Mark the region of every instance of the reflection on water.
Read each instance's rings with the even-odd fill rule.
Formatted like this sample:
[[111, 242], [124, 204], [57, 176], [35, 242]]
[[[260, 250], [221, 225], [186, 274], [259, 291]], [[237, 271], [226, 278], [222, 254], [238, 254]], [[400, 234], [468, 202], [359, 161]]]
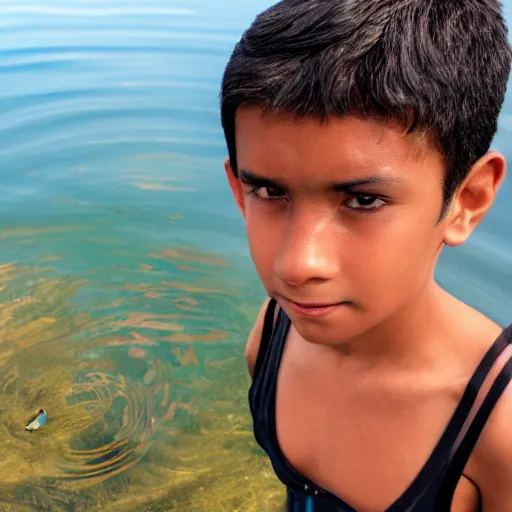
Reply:
[[[243, 344], [232, 342], [246, 333], [255, 306], [240, 307], [237, 289], [223, 285], [229, 265], [220, 256], [182, 247], [170, 247], [148, 256], [149, 263], [141, 263], [130, 282], [115, 288], [116, 300], [99, 302], [86, 313], [73, 309], [72, 300], [94, 283], [59, 277], [51, 267], [22, 267], [11, 263], [0, 266], [1, 299], [0, 308], [0, 361], [3, 370], [0, 379], [0, 510], [28, 510], [141, 510], [149, 504], [148, 510], [279, 510], [283, 500], [282, 491], [252, 438], [252, 431], [246, 408], [247, 380], [241, 364]], [[49, 421], [39, 432], [29, 433], [22, 430], [28, 417], [41, 406], [47, 410]], [[178, 270], [181, 265], [210, 271], [206, 274]], [[160, 260], [174, 264], [172, 268], [156, 270]]]

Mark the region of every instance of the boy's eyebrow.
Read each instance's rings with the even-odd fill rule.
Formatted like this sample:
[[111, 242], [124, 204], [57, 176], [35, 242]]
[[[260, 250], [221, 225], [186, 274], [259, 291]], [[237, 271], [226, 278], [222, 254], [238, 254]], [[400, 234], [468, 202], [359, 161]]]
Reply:
[[276, 187], [277, 183], [256, 174], [251, 171], [245, 170], [240, 170], [238, 174], [241, 181], [247, 185], [265, 187]]
[[[328, 186], [328, 188], [334, 191], [349, 191], [354, 188], [359, 186], [371, 184], [377, 184], [396, 183], [397, 180], [390, 177], [380, 176], [370, 176], [362, 178], [344, 181], [344, 182], [333, 183]], [[264, 187], [274, 187], [279, 186], [278, 183], [267, 178], [260, 176], [253, 172], [248, 170], [239, 170], [239, 177], [242, 182], [248, 185]]]

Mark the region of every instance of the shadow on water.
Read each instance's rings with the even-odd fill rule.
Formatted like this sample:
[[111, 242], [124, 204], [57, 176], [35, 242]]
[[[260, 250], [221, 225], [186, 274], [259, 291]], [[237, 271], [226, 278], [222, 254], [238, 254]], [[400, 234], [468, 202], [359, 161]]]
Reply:
[[[248, 382], [243, 365], [243, 343], [258, 303], [242, 303], [238, 297], [248, 295], [242, 279], [237, 290], [236, 278], [225, 284], [229, 265], [221, 257], [182, 247], [171, 247], [148, 255], [137, 271], [127, 269], [117, 285], [61, 277], [55, 268], [5, 264], [0, 267], [0, 365], [0, 511], [114, 510], [245, 511], [280, 510], [283, 502], [282, 489], [254, 441], [246, 399]], [[27, 433], [23, 428], [29, 416], [42, 406], [48, 413], [48, 422], [39, 432]], [[89, 307], [84, 309], [84, 297], [89, 297]]]

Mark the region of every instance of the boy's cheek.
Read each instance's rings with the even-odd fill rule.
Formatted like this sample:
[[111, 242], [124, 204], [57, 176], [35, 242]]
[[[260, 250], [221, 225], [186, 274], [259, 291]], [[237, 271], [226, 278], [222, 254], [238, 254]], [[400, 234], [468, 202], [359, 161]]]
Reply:
[[273, 281], [274, 270], [275, 262], [278, 256], [279, 248], [279, 234], [270, 226], [260, 223], [252, 217], [249, 209], [247, 213], [246, 222], [246, 231], [251, 257], [258, 273], [263, 281], [265, 286], [268, 286], [270, 281]]
[[274, 259], [276, 258], [278, 249], [277, 244], [277, 240], [275, 236], [273, 236], [271, 229], [265, 229], [265, 226], [259, 226], [251, 221], [250, 214], [247, 218], [246, 227], [247, 237], [251, 254], [256, 265], [260, 266], [271, 267]]

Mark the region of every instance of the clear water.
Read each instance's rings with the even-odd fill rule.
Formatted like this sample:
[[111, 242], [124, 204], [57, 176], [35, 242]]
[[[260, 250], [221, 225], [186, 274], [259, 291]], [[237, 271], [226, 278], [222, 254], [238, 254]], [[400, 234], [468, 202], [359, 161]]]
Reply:
[[[242, 361], [243, 344], [263, 293], [249, 260], [244, 232], [223, 177], [224, 142], [219, 121], [218, 96], [221, 73], [232, 47], [255, 14], [271, 3], [265, 0], [238, 2], [195, 0], [108, 0], [31, 2], [0, 0], [0, 242], [0, 510], [231, 511], [277, 510], [284, 495], [252, 438], [246, 403], [247, 379]], [[512, 183], [508, 179], [491, 214], [465, 248], [444, 253], [437, 277], [446, 287], [503, 324], [510, 322], [512, 270]], [[512, 159], [512, 97], [509, 93], [494, 145]], [[46, 408], [50, 420], [42, 430], [31, 435], [23, 432], [24, 423], [38, 407]], [[512, 0], [506, 0], [507, 17], [512, 20]]]

